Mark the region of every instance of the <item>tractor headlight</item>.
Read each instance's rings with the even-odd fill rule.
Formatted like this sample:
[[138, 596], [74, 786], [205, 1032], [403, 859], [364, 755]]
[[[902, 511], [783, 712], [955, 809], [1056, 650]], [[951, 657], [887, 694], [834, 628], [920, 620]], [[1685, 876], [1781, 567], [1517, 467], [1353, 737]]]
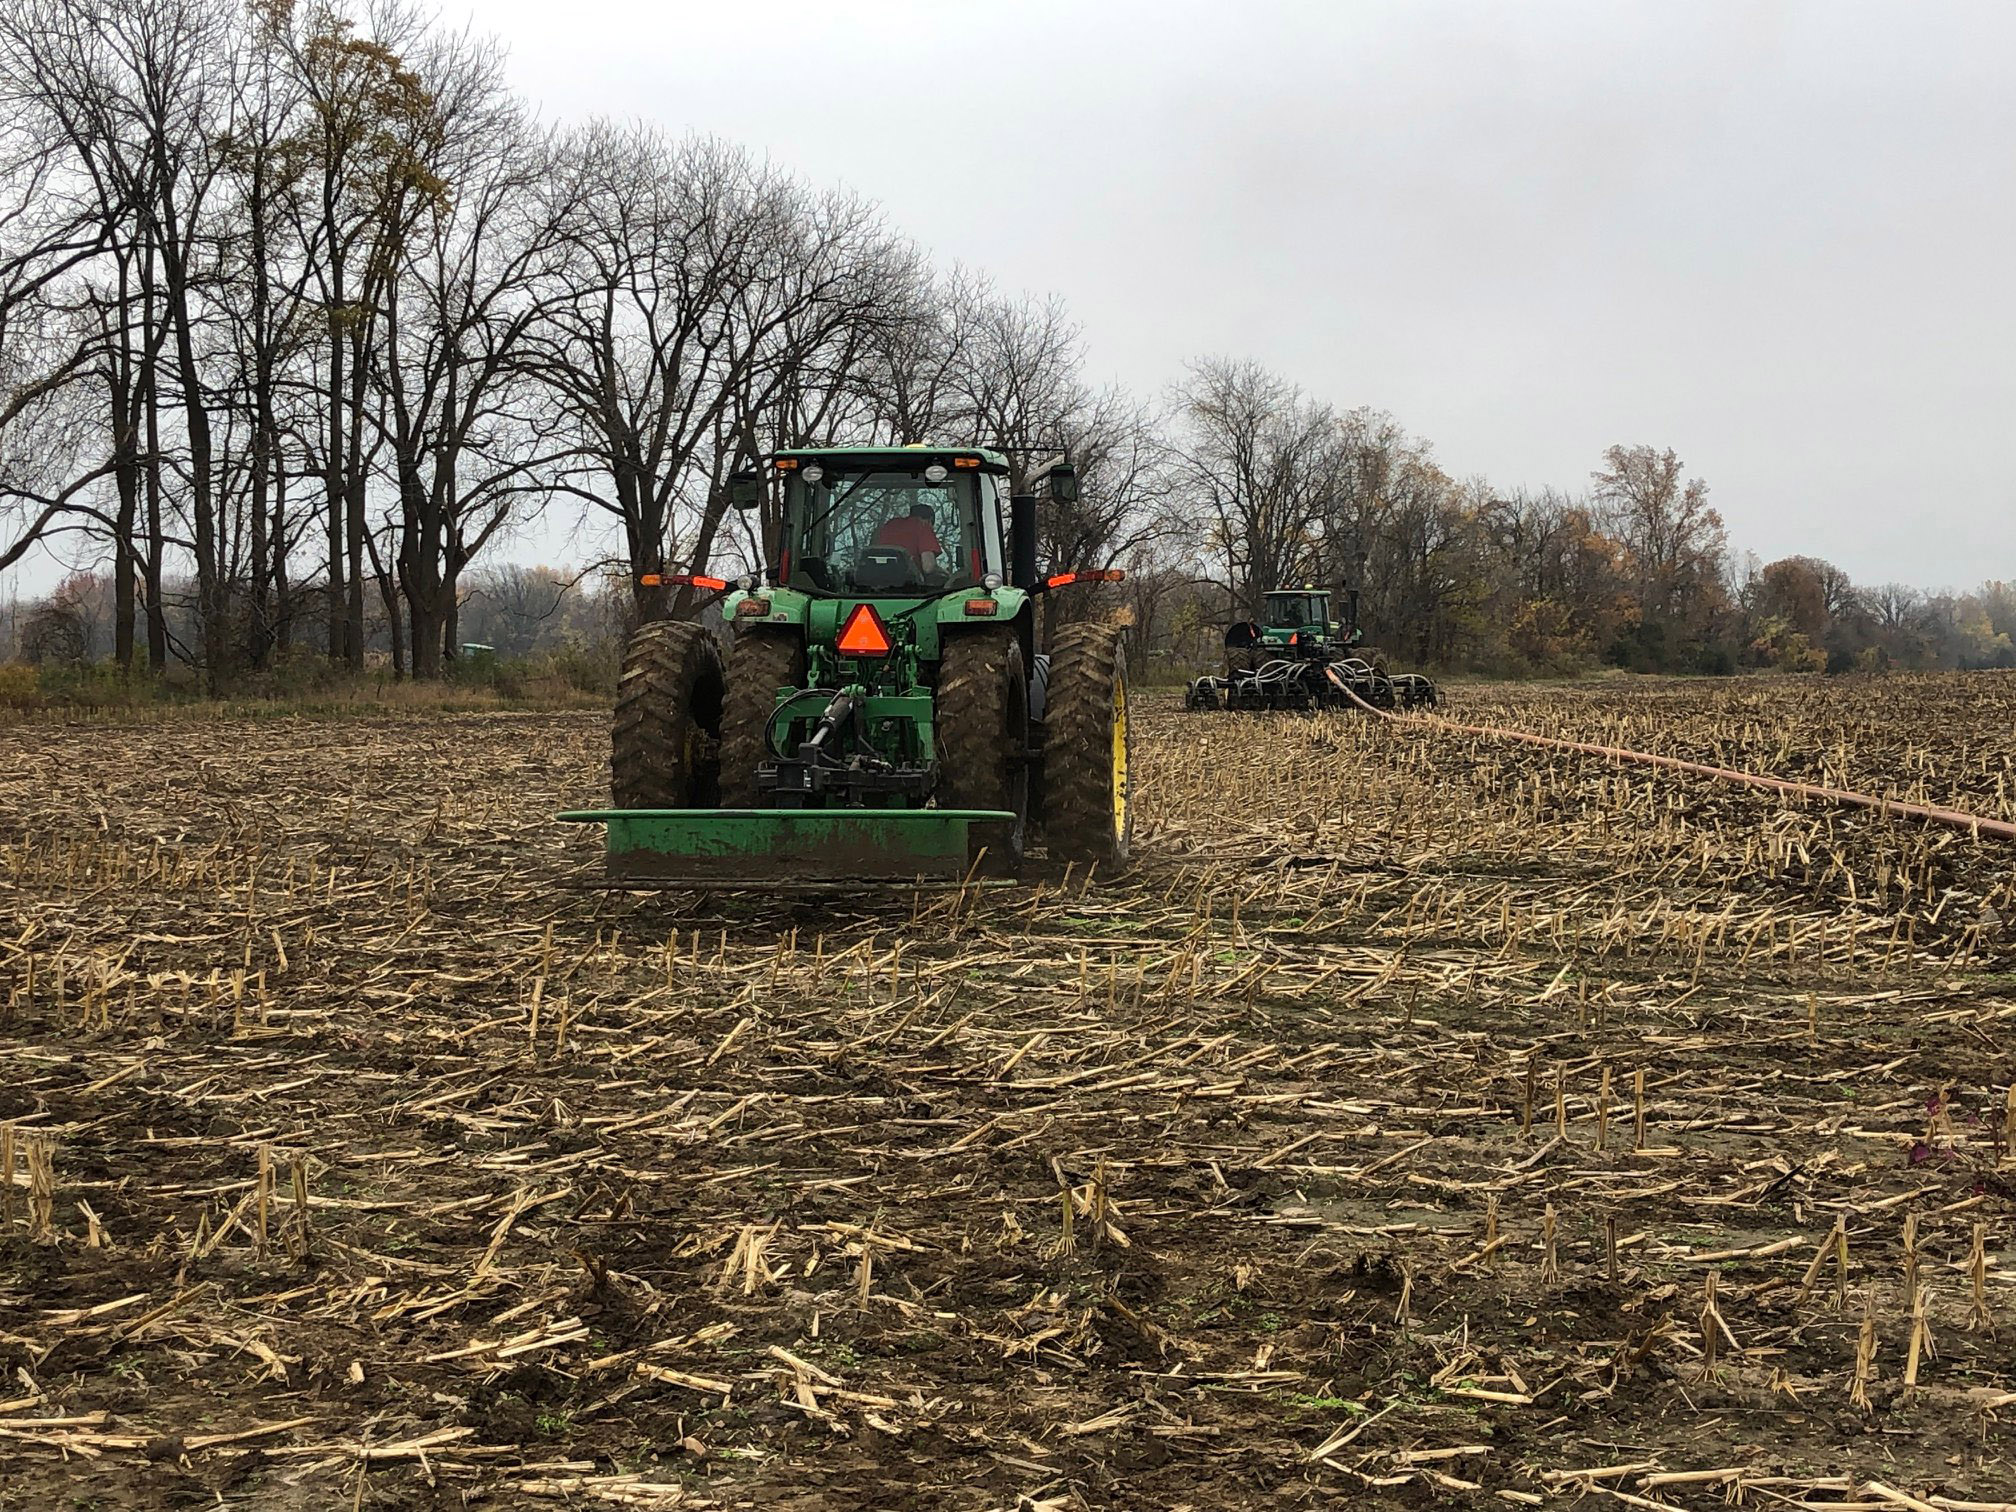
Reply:
[[923, 476], [927, 482], [936, 485], [944, 483], [949, 475], [947, 469], [939, 464], [930, 464], [924, 471]]
[[737, 580], [739, 588], [746, 593], [754, 590], [757, 585], [757, 577], [752, 573], [745, 573]]
[[822, 481], [824, 475], [823, 468], [815, 463], [803, 468], [800, 475], [804, 483], [808, 485], [815, 485]]
[[989, 572], [982, 577], [982, 586], [990, 592], [999, 588], [1003, 580], [999, 573]]

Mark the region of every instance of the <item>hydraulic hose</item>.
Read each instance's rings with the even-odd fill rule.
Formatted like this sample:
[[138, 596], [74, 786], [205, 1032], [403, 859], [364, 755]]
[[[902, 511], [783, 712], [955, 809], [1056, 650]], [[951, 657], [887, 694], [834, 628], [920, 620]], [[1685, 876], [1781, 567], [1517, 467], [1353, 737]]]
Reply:
[[1403, 715], [1375, 707], [1347, 688], [1344, 692], [1365, 712], [1407, 726], [1434, 725], [1440, 729], [1673, 770], [1806, 800], [1815, 800], [1841, 807], [1875, 811], [1882, 817], [1897, 817], [1964, 830], [1977, 839], [1985, 835], [2016, 842], [2016, 822], [1985, 817], [1958, 810], [1768, 776], [1658, 754], [1546, 736], [1510, 728], [1461, 723], [1436, 715], [1419, 713]]
[[836, 694], [818, 720], [813, 734], [801, 749], [818, 750], [823, 756], [826, 741], [849, 721], [856, 707], [855, 697], [843, 691]]

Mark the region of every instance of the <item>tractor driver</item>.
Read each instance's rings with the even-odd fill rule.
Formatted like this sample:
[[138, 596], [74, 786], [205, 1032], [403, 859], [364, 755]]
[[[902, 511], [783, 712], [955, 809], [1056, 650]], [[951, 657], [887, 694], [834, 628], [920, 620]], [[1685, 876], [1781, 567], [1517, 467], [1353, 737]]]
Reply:
[[873, 546], [902, 549], [913, 559], [921, 576], [935, 574], [939, 569], [939, 561], [943, 548], [935, 530], [933, 511], [928, 503], [919, 502], [912, 505], [907, 514], [892, 516], [879, 527], [872, 541]]

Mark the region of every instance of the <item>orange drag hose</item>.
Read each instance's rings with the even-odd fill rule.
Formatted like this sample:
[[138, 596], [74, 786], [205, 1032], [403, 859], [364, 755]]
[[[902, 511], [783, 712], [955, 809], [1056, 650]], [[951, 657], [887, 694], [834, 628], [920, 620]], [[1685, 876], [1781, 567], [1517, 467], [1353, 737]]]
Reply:
[[2016, 822], [1989, 818], [1957, 810], [1893, 799], [1837, 788], [1770, 777], [1647, 752], [1551, 737], [1509, 728], [1459, 723], [1438, 715], [1402, 715], [1375, 707], [1347, 689], [1349, 695], [1364, 710], [1400, 725], [1416, 725], [1426, 722], [1453, 731], [1685, 772], [1789, 796], [1818, 800], [1842, 807], [1872, 810], [1886, 818], [1893, 816], [1966, 830], [1975, 838], [1985, 835], [2016, 841]]

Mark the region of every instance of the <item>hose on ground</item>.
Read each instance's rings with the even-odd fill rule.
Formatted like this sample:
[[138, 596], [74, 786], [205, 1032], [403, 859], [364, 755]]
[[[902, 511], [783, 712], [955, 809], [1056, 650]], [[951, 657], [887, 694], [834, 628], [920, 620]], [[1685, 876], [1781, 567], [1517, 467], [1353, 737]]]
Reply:
[[1673, 770], [1793, 797], [1875, 812], [1881, 817], [1909, 819], [1968, 831], [1976, 840], [1985, 835], [2016, 842], [2016, 823], [1972, 814], [1958, 810], [1768, 776], [1651, 753], [1572, 740], [1502, 727], [1466, 724], [1433, 714], [1401, 714], [1375, 707], [1347, 688], [1343, 691], [1366, 712], [1406, 726], [1434, 725], [1440, 729]]

